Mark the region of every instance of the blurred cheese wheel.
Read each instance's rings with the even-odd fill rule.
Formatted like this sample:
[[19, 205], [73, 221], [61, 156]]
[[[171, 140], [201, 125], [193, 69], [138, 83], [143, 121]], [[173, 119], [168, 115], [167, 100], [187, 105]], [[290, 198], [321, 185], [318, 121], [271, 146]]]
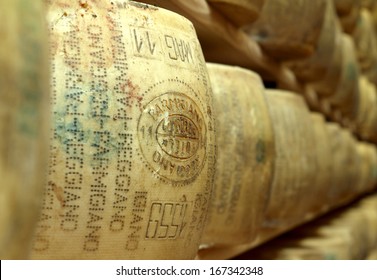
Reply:
[[373, 66], [377, 58], [377, 44], [375, 32], [373, 24], [373, 20], [371, 15], [369, 11], [365, 9], [362, 9], [360, 15], [357, 26], [354, 31], [352, 35], [355, 43], [357, 54], [358, 62], [359, 60], [361, 71], [365, 72]]
[[184, 18], [171, 12], [131, 1], [97, 2], [84, 2], [61, 0], [49, 3], [47, 16], [50, 30], [52, 58], [52, 88], [53, 124], [48, 183], [32, 254], [33, 259], [187, 259], [195, 257], [203, 228], [212, 187], [215, 156], [214, 127], [212, 111], [212, 94], [202, 53], [192, 25]]
[[[377, 178], [377, 172], [376, 168], [377, 160], [377, 154], [375, 146], [371, 144], [364, 142], [359, 142], [357, 145], [357, 151], [359, 155], [360, 159], [360, 181], [357, 188], [359, 193], [363, 193], [372, 191], [375, 186], [376, 188]], [[376, 160], [376, 162], [373, 161]]]
[[341, 49], [342, 49], [342, 45], [343, 41], [342, 36], [337, 36], [335, 44], [336, 42], [335, 49], [339, 51], [335, 51], [333, 56], [329, 62], [328, 67], [324, 76], [321, 80], [316, 81], [311, 84], [316, 91], [320, 97], [333, 95], [336, 90], [338, 86], [340, 80], [342, 67], [343, 58]]
[[277, 227], [289, 225], [303, 220], [304, 216], [308, 211], [313, 200], [317, 199], [314, 195], [316, 191], [312, 186], [314, 180], [316, 175], [315, 157], [313, 148], [314, 144], [314, 132], [312, 128], [312, 121], [307, 107], [302, 97], [296, 94], [290, 92], [279, 90], [267, 90], [267, 101], [275, 134], [275, 143], [276, 155], [272, 185], [265, 217], [265, 227]]
[[263, 213], [269, 192], [270, 184], [272, 180], [272, 172], [274, 156], [274, 140], [272, 126], [266, 102], [263, 84], [259, 76], [253, 72], [241, 68], [214, 64], [207, 64], [214, 95], [214, 108], [217, 113], [216, 131], [218, 148], [218, 157], [216, 165], [215, 181], [208, 218], [208, 222], [203, 233], [203, 244], [238, 244], [250, 242], [255, 238], [263, 218]]
[[358, 154], [360, 158], [359, 175], [359, 181], [357, 185], [357, 191], [360, 195], [361, 194], [367, 191], [367, 188], [369, 179], [370, 163], [371, 165], [370, 159], [368, 155], [368, 149], [366, 143], [362, 142], [358, 142], [356, 147], [357, 151]]
[[352, 11], [353, 10], [358, 9], [360, 6], [360, 0], [333, 0], [337, 12], [339, 16], [343, 16], [351, 13]]
[[28, 1], [20, 0], [10, 1], [0, 0], [0, 17], [2, 21], [0, 28], [0, 113], [0, 176], [1, 180], [0, 191], [0, 259], [23, 259], [27, 258], [31, 245], [31, 241], [40, 210], [45, 174], [45, 164], [47, 159], [48, 139], [48, 55], [46, 31], [44, 27], [42, 1]]
[[[315, 143], [312, 149], [314, 149], [315, 158], [317, 165], [317, 174], [313, 183], [313, 187], [315, 191], [315, 196], [323, 198], [327, 197], [329, 187], [332, 183], [332, 166], [330, 157], [332, 152], [330, 148], [328, 132], [326, 128], [325, 120], [322, 114], [316, 113], [311, 113], [312, 125], [314, 132], [314, 141]], [[318, 214], [322, 210], [327, 209], [329, 205], [327, 203], [328, 201], [321, 199], [312, 200], [313, 204], [311, 210], [313, 214]]]
[[341, 68], [340, 79], [337, 87], [333, 94], [328, 98], [330, 102], [341, 111], [343, 116], [349, 116], [352, 120], [356, 118], [359, 99], [359, 69], [358, 64], [355, 53], [355, 49], [353, 41], [351, 37], [344, 34], [342, 37], [342, 41], [341, 50], [337, 50], [342, 53], [342, 64]]
[[372, 84], [368, 82], [367, 84], [366, 82], [366, 86], [364, 89], [363, 98], [367, 99], [367, 106], [365, 112], [365, 116], [361, 123], [360, 121], [359, 124], [359, 132], [362, 138], [362, 139], [372, 141], [377, 135], [376, 136], [377, 130], [376, 132], [377, 124], [377, 94], [376, 87]]
[[327, 68], [329, 63], [334, 55], [336, 48], [336, 39], [341, 35], [341, 30], [334, 9], [332, 1], [327, 1], [326, 6], [323, 24], [320, 33], [318, 41], [316, 45], [314, 53], [308, 58], [303, 60], [299, 60], [287, 63], [287, 64], [292, 70], [296, 75], [297, 78], [303, 81], [314, 81], [323, 78], [326, 73]]
[[332, 183], [329, 187], [328, 200], [329, 198], [329, 205], [333, 206], [337, 204], [340, 200], [342, 194], [344, 183], [343, 162], [345, 155], [345, 151], [344, 147], [342, 140], [341, 131], [341, 127], [336, 123], [327, 123], [326, 127], [328, 131], [329, 141], [330, 146], [332, 151], [330, 159], [333, 167], [332, 179]]
[[361, 0], [361, 5], [365, 8], [370, 9], [368, 10], [373, 10], [373, 8], [374, 8], [376, 4], [376, 0]]
[[328, 226], [321, 228], [322, 233], [329, 237], [334, 237], [341, 238], [348, 241], [346, 246], [349, 248], [350, 255], [347, 259], [362, 259], [366, 257], [368, 250], [369, 243], [368, 230], [368, 224], [366, 216], [362, 213], [359, 207], [352, 206], [348, 208], [335, 218], [331, 222]]
[[372, 195], [362, 200], [359, 204], [359, 206], [361, 214], [365, 216], [366, 220], [366, 231], [368, 242], [368, 247], [369, 249], [377, 247], [377, 222], [376, 224], [377, 218], [377, 197], [376, 195]]
[[361, 126], [362, 126], [366, 119], [368, 114], [368, 107], [370, 106], [368, 101], [369, 97], [368, 98], [369, 92], [369, 82], [365, 76], [361, 75], [359, 78], [359, 100], [357, 112], [356, 121], [359, 130]]
[[[343, 32], [347, 33], [348, 34], [352, 34], [357, 26], [359, 21], [360, 15], [360, 10], [361, 12], [360, 5], [355, 4], [352, 9], [349, 13], [344, 15], [340, 15], [340, 16], [339, 20], [342, 27]], [[359, 1], [357, 0], [354, 2]]]
[[266, 0], [207, 0], [211, 5], [217, 9], [229, 19], [233, 23], [237, 26], [241, 26], [252, 23], [259, 15], [265, 1]]
[[285, 60], [309, 57], [314, 51], [317, 43], [324, 19], [325, 4], [326, 0], [319, 0], [315, 1], [307, 0], [266, 0], [259, 18], [253, 24], [246, 28], [247, 33], [260, 44], [264, 51], [269, 55], [280, 60]]
[[377, 95], [376, 90], [374, 85], [372, 84], [363, 76], [360, 80], [359, 84], [360, 98], [360, 103], [358, 108], [357, 121], [357, 131], [361, 138], [365, 140], [372, 140], [375, 133], [377, 133], [376, 128], [377, 130], [377, 112], [376, 108], [377, 104]]
[[369, 178], [367, 188], [370, 191], [375, 191], [377, 187], [377, 150], [376, 146], [371, 144], [367, 144], [367, 148], [368, 150], [367, 155], [370, 163], [369, 174]]
[[332, 151], [333, 169], [334, 170], [333, 177], [333, 183], [330, 189], [331, 205], [336, 206], [350, 201], [357, 193], [357, 168], [358, 164], [356, 150], [356, 146], [353, 137], [349, 131], [334, 124], [329, 124], [328, 127], [330, 135], [329, 134], [330, 139], [329, 139]]

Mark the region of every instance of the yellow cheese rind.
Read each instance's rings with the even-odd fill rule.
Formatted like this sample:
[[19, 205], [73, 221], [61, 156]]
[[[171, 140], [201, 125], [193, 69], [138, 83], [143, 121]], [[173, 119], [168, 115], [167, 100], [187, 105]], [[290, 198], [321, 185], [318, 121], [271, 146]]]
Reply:
[[215, 181], [208, 218], [208, 222], [205, 228], [202, 242], [206, 244], [240, 244], [252, 241], [261, 225], [272, 179], [273, 163], [275, 157], [274, 136], [270, 115], [268, 109], [263, 85], [259, 75], [251, 71], [236, 67], [208, 63], [207, 65], [212, 85], [214, 97], [214, 108], [217, 114], [216, 125], [216, 130], [218, 149], [218, 157], [216, 165]]
[[26, 259], [29, 253], [34, 229], [38, 218], [43, 188], [48, 145], [48, 79], [47, 42], [46, 31], [44, 27], [44, 13], [41, 1], [30, 1], [17, 0], [13, 1], [0, 1], [0, 17], [2, 21], [0, 28], [0, 35], [1, 39], [0, 50], [0, 174], [1, 181], [0, 190], [0, 259]]
[[194, 258], [198, 248], [212, 187], [215, 152], [214, 128], [211, 90], [201, 50], [192, 25], [188, 20], [174, 13], [136, 2], [122, 1], [84, 2], [62, 0], [49, 3], [47, 15], [51, 37], [52, 67], [52, 122], [49, 177], [43, 207], [33, 248], [32, 259], [187, 259]]

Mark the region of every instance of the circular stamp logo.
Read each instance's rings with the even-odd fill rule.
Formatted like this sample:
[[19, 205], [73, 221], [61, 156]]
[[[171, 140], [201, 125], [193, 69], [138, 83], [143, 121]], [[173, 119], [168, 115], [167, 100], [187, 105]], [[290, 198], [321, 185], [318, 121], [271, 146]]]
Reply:
[[192, 181], [199, 174], [204, 162], [206, 151], [206, 129], [205, 120], [199, 106], [195, 103], [193, 99], [182, 93], [174, 92], [168, 92], [155, 98], [146, 105], [139, 119], [138, 126], [138, 138], [141, 151], [150, 168], [161, 178], [177, 183], [187, 183]]

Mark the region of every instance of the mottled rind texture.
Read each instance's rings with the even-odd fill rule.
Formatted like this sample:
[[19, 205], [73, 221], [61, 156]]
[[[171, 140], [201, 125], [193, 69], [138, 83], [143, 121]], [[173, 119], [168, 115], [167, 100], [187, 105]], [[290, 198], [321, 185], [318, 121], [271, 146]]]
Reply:
[[265, 1], [266, 0], [207, 0], [211, 5], [217, 9], [231, 22], [237, 26], [243, 26], [252, 23], [259, 15]]
[[265, 96], [264, 88], [260, 78], [256, 73], [242, 68], [215, 64], [207, 64], [214, 95], [214, 107], [218, 114], [216, 122], [218, 147], [219, 151], [216, 169], [215, 181], [209, 214], [208, 224], [205, 229], [202, 243], [209, 244], [240, 244], [252, 241], [261, 225], [269, 193], [273, 170], [273, 163], [275, 156], [274, 134]]
[[325, 0], [319, 0], [315, 1], [309, 0], [266, 0], [259, 17], [256, 21], [245, 29], [250, 36], [259, 43], [265, 52], [269, 55], [280, 60], [286, 60], [304, 58], [312, 55], [315, 49], [323, 23], [325, 7]]
[[32, 237], [39, 213], [45, 176], [45, 163], [47, 158], [48, 140], [47, 130], [48, 126], [48, 73], [47, 38], [44, 26], [44, 13], [41, 1], [27, 1], [21, 0], [9, 1], [1, 0], [0, 17], [2, 21], [0, 28], [0, 35], [1, 39], [0, 50], [0, 174], [1, 181], [0, 190], [0, 259], [26, 259], [30, 250]]
[[195, 257], [204, 225], [213, 182], [215, 156], [214, 119], [212, 104], [212, 94], [201, 50], [192, 23], [177, 14], [140, 3], [125, 1], [76, 1], [60, 0], [49, 3], [47, 16], [51, 38], [52, 100], [52, 121], [50, 160], [48, 181], [42, 212], [33, 246], [32, 259], [190, 259]]

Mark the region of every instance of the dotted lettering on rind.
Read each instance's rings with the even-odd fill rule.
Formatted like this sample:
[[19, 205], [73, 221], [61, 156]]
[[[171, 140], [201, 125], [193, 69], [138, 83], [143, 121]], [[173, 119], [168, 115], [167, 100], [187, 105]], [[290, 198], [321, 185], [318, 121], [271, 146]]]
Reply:
[[131, 208], [131, 217], [129, 218], [128, 225], [127, 235], [126, 239], [127, 239], [125, 246], [125, 250], [130, 251], [136, 251], [139, 247], [139, 243], [143, 236], [142, 233], [142, 229], [145, 224], [144, 220], [145, 210], [147, 206], [148, 200], [148, 192], [142, 191], [137, 191], [134, 193], [134, 197]]

